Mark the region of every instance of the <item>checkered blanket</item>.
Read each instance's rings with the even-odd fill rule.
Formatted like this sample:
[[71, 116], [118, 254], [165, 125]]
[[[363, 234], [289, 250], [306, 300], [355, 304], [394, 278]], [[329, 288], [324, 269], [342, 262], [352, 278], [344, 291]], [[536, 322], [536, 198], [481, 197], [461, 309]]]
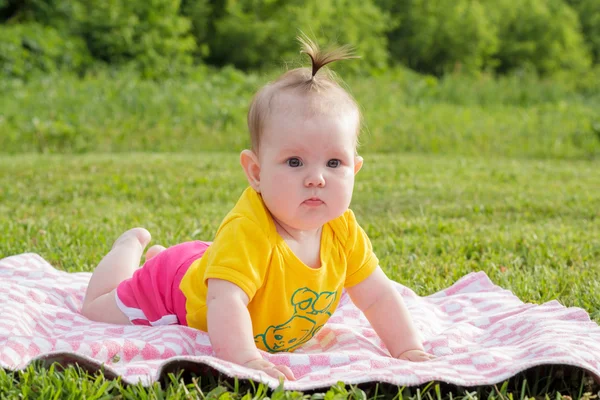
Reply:
[[[427, 297], [419, 297], [409, 289], [397, 283], [397, 289], [403, 297], [425, 342], [425, 349], [438, 357], [428, 363], [413, 363], [389, 358], [384, 346], [361, 313], [344, 293], [337, 309], [325, 327], [310, 341], [294, 353], [264, 354], [271, 362], [290, 366], [298, 381], [284, 383], [287, 390], [306, 390], [327, 387], [341, 381], [350, 384], [369, 382], [386, 382], [397, 385], [416, 385], [435, 380], [466, 386], [498, 383], [530, 367], [547, 364], [564, 364], [584, 368], [598, 379], [600, 375], [600, 328], [583, 309], [564, 307], [555, 300], [541, 305], [523, 303], [510, 292], [494, 285], [483, 272], [466, 275], [449, 288]], [[92, 322], [80, 315], [79, 311], [90, 273], [67, 273], [55, 269], [38, 255], [29, 253], [0, 259], [0, 366], [10, 370], [24, 369], [33, 360], [57, 361], [64, 364], [76, 362], [86, 368], [96, 369], [102, 367], [108, 376], [120, 375], [125, 382], [151, 384], [167, 372], [183, 368], [261, 381], [274, 388], [278, 382], [262, 373], [214, 358], [207, 334], [188, 327], [178, 326], [153, 327], [112, 325]]]

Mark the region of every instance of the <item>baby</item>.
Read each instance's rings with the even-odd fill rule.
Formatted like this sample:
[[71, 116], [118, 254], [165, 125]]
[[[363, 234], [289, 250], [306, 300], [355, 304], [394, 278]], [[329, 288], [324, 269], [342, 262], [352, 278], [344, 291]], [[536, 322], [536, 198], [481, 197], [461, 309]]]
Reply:
[[310, 39], [300, 38], [304, 51], [312, 59], [312, 68], [292, 69], [261, 89], [251, 103], [248, 120], [253, 149], [241, 151], [240, 162], [250, 184], [220, 226], [212, 243], [196, 241], [179, 244], [169, 248], [156, 245], [147, 250], [145, 265], [138, 269], [142, 253], [152, 238], [144, 228], [134, 228], [122, 234], [93, 272], [83, 303], [82, 314], [92, 320], [118, 324], [159, 325], [182, 324], [208, 332], [215, 355], [222, 359], [263, 371], [274, 378], [296, 379], [287, 366], [273, 364], [262, 357], [259, 349], [271, 352], [292, 351], [308, 341], [321, 329], [336, 308], [344, 288], [386, 345], [392, 357], [413, 361], [425, 361], [432, 358], [424, 349], [403, 300], [379, 266], [368, 237], [349, 208], [356, 176], [364, 161], [356, 153], [361, 116], [356, 101], [321, 68], [328, 63], [353, 57], [345, 47], [322, 53]]

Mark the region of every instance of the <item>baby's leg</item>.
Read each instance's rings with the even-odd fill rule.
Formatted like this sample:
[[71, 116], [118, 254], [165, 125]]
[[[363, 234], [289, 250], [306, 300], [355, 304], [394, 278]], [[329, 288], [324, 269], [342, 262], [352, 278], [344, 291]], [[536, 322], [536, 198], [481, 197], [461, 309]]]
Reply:
[[94, 271], [89, 283], [84, 300], [81, 313], [88, 318], [95, 321], [119, 324], [130, 324], [129, 319], [116, 305], [115, 293], [117, 286], [123, 281], [131, 277], [135, 271], [139, 268], [142, 252], [151, 239], [150, 233], [145, 228], [134, 228], [122, 234], [115, 242], [109, 253], [103, 258]]
[[157, 244], [150, 247], [146, 253], [145, 256], [146, 261], [147, 261], [154, 257], [166, 249], [164, 246], [160, 245]]

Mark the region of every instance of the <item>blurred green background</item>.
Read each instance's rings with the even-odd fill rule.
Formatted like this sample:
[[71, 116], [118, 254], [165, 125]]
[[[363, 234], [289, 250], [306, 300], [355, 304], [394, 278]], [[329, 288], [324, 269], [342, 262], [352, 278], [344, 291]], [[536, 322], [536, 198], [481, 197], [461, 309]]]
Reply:
[[355, 68], [370, 72], [380, 71], [395, 63], [401, 63], [420, 72], [438, 75], [457, 70], [507, 72], [515, 69], [530, 68], [541, 73], [552, 73], [565, 69], [583, 71], [600, 60], [600, 3], [596, 0], [365, 0], [290, 0], [286, 1], [262, 0], [1, 0], [0, 5], [1, 66], [4, 76], [28, 77], [37, 70], [46, 72], [61, 69], [86, 73], [100, 64], [130, 65], [144, 76], [158, 78], [183, 74], [192, 66], [203, 64], [217, 66], [232, 65], [244, 71], [273, 66], [293, 57], [298, 48], [294, 38], [300, 29], [322, 41], [354, 44], [364, 59]]
[[600, 0], [287, 0], [0, 0], [0, 151], [6, 153], [38, 152], [49, 153], [156, 151], [194, 152], [210, 150], [237, 151], [248, 144], [245, 116], [252, 93], [286, 68], [306, 65], [295, 38], [301, 30], [323, 45], [352, 43], [362, 59], [337, 63], [333, 68], [364, 109], [363, 151], [386, 152], [392, 151], [537, 158], [596, 158], [600, 153]]

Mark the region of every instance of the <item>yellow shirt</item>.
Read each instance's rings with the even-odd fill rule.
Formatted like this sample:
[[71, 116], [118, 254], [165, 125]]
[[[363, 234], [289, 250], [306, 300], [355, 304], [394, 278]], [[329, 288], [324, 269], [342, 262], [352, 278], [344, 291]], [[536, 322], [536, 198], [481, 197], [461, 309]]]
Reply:
[[259, 194], [253, 188], [247, 188], [235, 206], [224, 219], [213, 242], [200, 259], [194, 261], [181, 281], [180, 287], [186, 298], [187, 325], [207, 332], [207, 309], [206, 305], [207, 279], [216, 278], [229, 281], [240, 287], [249, 297], [248, 309], [252, 320], [254, 338], [258, 348], [272, 352], [292, 351], [310, 339], [322, 328], [337, 306], [343, 288], [355, 285], [370, 275], [378, 265], [378, 260], [373, 251], [368, 237], [358, 224], [352, 211], [348, 210], [341, 216], [325, 224], [322, 230], [320, 255], [321, 267], [317, 269], [309, 267], [296, 257], [276, 230], [275, 225]]

